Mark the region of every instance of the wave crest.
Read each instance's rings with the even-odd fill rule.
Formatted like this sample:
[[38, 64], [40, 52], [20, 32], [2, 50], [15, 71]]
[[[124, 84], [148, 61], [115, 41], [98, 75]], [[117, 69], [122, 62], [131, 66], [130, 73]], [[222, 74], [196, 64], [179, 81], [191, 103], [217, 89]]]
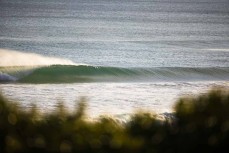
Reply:
[[21, 66], [39, 66], [56, 65], [78, 65], [70, 60], [52, 57], [47, 57], [33, 53], [25, 53], [17, 51], [2, 49], [0, 49], [0, 67], [4, 67]]

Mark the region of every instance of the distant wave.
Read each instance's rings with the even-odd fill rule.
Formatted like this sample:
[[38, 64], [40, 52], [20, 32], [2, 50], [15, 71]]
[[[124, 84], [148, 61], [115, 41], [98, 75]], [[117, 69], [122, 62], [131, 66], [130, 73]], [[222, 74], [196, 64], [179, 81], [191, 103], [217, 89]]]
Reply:
[[166, 67], [144, 68], [128, 68], [110, 67], [79, 65], [50, 65], [52, 66], [32, 67], [0, 67], [0, 82], [7, 82], [14, 81], [22, 83], [63, 83], [86, 82], [130, 82], [137, 81], [141, 82], [150, 81], [184, 81], [201, 80], [205, 81], [220, 80], [229, 80], [229, 67], [215, 68], [194, 68], [186, 67], [188, 68], [180, 67]]

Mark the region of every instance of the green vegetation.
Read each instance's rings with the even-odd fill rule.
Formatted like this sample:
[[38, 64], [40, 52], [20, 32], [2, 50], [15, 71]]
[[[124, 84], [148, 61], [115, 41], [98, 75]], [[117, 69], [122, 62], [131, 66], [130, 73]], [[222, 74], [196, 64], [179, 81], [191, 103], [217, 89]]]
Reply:
[[174, 117], [163, 121], [147, 113], [141, 113], [134, 115], [128, 123], [124, 125], [119, 124], [110, 118], [103, 118], [98, 121], [90, 122], [84, 120], [84, 116], [85, 102], [82, 100], [74, 113], [68, 113], [61, 104], [55, 112], [46, 116], [41, 116], [36, 110], [35, 106], [29, 111], [24, 111], [15, 103], [10, 102], [2, 96], [0, 96], [0, 153], [27, 152], [38, 153], [53, 152], [100, 153], [113, 153], [117, 152], [122, 153], [171, 153], [216, 152], [214, 153], [227, 152], [229, 149], [229, 93], [222, 90], [214, 90], [205, 95], [201, 95], [195, 98], [181, 99], [176, 103]]

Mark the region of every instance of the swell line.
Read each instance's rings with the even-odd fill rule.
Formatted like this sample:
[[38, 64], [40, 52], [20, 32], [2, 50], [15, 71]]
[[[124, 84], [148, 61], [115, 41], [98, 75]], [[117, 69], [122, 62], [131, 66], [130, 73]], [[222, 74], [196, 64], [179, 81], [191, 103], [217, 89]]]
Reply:
[[131, 82], [135, 81], [139, 82], [146, 81], [190, 81], [202, 80], [206, 81], [221, 80], [229, 80], [229, 67], [211, 67], [203, 68], [181, 67], [165, 67], [143, 68], [129, 68], [111, 67], [79, 65], [51, 65], [53, 66], [33, 67], [16, 67], [0, 68], [0, 82], [7, 82], [11, 81], [23, 83], [65, 83], [88, 82]]

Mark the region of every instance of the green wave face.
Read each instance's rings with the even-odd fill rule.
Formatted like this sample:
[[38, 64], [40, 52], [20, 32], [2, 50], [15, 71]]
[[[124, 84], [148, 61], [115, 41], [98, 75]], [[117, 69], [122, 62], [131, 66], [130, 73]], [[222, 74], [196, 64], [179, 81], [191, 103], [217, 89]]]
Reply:
[[123, 79], [132, 75], [136, 75], [135, 72], [127, 69], [115, 68], [103, 67], [83, 66], [65, 66], [57, 65], [59, 66], [54, 66], [38, 68], [29, 75], [19, 80], [19, 82], [28, 83], [26, 82], [33, 83], [62, 83], [83, 82], [100, 82], [116, 80], [117, 81], [122, 78]]
[[131, 82], [136, 81], [140, 82], [147, 81], [173, 81], [210, 80], [229, 80], [229, 68], [187, 68], [177, 67], [139, 68], [129, 68], [107, 67], [100, 67], [80, 65], [81, 66], [65, 65], [54, 65], [52, 66], [27, 68], [29, 67], [20, 68], [16, 67], [10, 68], [0, 68], [0, 79], [2, 82], [11, 80], [22, 83], [63, 83], [86, 82]]

